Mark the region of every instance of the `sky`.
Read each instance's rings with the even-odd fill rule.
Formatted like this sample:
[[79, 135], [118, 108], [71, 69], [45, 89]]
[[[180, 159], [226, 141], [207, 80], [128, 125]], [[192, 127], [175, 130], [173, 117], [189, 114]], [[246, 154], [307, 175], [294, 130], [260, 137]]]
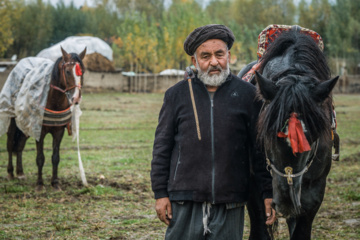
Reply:
[[[79, 8], [84, 5], [85, 0], [67, 0], [63, 0], [66, 6], [70, 5], [71, 2], [73, 2], [75, 7], [78, 8]], [[49, 2], [53, 5], [56, 6], [57, 3], [61, 1], [59, 0], [43, 0], [43, 2]], [[93, 0], [86, 0], [87, 1], [87, 5], [91, 7], [95, 5]], [[165, 6], [170, 3], [171, 3], [171, 0], [165, 0]], [[205, 5], [211, 0], [202, 0], [204, 5]]]

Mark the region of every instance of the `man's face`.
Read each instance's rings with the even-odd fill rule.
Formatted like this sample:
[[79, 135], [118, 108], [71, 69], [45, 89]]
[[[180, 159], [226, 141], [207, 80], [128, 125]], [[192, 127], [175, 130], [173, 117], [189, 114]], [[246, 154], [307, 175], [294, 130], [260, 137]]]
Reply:
[[226, 43], [221, 40], [217, 39], [210, 39], [201, 44], [197, 49], [195, 53], [196, 56], [192, 56], [192, 61], [194, 65], [195, 65], [199, 72], [198, 76], [206, 85], [217, 86], [221, 85], [225, 80], [229, 72], [229, 67], [228, 65], [230, 57], [230, 53], [227, 49]]

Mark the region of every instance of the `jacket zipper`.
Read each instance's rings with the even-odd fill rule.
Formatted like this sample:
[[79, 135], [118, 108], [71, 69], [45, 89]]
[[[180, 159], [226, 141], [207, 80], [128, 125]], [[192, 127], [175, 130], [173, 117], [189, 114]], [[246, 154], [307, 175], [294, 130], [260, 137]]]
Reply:
[[173, 180], [175, 181], [178, 168], [180, 163], [181, 163], [180, 160], [180, 154], [181, 150], [180, 152], [181, 148], [179, 145], [179, 151], [177, 163], [175, 171]]
[[215, 98], [216, 90], [213, 96], [213, 100], [211, 97], [210, 94], [206, 88], [206, 87], [203, 83], [203, 85], [205, 89], [208, 94], [210, 101], [211, 104], [210, 109], [210, 121], [211, 127], [210, 125], [211, 135], [211, 149], [212, 153], [211, 153], [212, 171], [212, 204], [215, 204], [215, 157], [214, 138], [214, 130], [213, 111], [213, 102], [214, 96]]
[[[212, 199], [213, 199], [212, 203], [215, 204], [215, 156], [214, 139], [214, 129], [213, 112], [213, 99], [211, 99], [210, 94], [209, 95], [211, 102], [211, 108], [210, 112], [211, 116], [211, 137], [212, 161]], [[215, 93], [214, 94], [215, 96]], [[214, 96], [213, 97], [214, 99]]]
[[213, 110], [213, 104], [214, 106], [213, 100], [217, 91], [222, 87], [225, 83], [218, 87], [214, 93], [213, 98], [211, 98], [210, 94], [207, 89], [205, 85], [206, 84], [201, 84], [204, 86], [205, 90], [208, 94], [210, 101], [211, 105], [210, 109], [210, 113], [211, 127], [210, 125], [211, 131], [211, 139], [212, 157], [212, 204], [215, 204], [216, 201], [215, 196], [215, 150], [214, 133], [214, 129]]

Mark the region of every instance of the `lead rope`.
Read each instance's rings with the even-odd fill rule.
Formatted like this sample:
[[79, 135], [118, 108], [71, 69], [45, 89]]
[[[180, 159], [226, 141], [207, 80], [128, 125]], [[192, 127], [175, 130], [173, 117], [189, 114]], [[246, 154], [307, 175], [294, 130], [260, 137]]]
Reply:
[[88, 187], [88, 184], [86, 178], [85, 173], [82, 162], [80, 153], [79, 140], [79, 120], [82, 113], [81, 108], [80, 110], [79, 104], [74, 105], [72, 106], [73, 116], [72, 123], [75, 123], [75, 130], [76, 134], [74, 134], [73, 139], [73, 141], [76, 136], [77, 140], [78, 156], [78, 158], [80, 174], [82, 182], [85, 187]]
[[208, 222], [210, 215], [210, 213], [211, 203], [204, 202], [202, 205], [203, 213], [203, 221], [204, 231], [203, 235], [205, 236], [207, 233], [211, 233], [211, 232], [208, 226]]
[[200, 142], [201, 139], [201, 136], [199, 124], [198, 116], [195, 102], [194, 95], [191, 82], [191, 78], [188, 79], [188, 80], [190, 92], [192, 104], [194, 113], [196, 126], [198, 138]]

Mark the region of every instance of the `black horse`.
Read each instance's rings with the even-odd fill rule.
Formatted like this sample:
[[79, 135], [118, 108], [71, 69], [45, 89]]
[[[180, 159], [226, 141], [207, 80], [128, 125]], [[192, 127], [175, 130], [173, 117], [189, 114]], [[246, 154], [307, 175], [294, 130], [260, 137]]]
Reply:
[[290, 239], [311, 239], [312, 223], [324, 197], [327, 176], [331, 168], [333, 139], [331, 130], [332, 116], [332, 103], [331, 92], [339, 77], [330, 79], [330, 71], [325, 56], [312, 38], [294, 30], [282, 34], [269, 46], [262, 59], [260, 69], [255, 73], [260, 97], [264, 102], [263, 110], [260, 114], [258, 124], [258, 140], [264, 146], [268, 167], [273, 177], [273, 206], [279, 215], [286, 218], [289, 229]]
[[[57, 173], [58, 173], [58, 165], [60, 161], [60, 144], [64, 134], [65, 128], [68, 127], [71, 120], [71, 112], [70, 108], [72, 104], [76, 104], [80, 101], [81, 95], [81, 86], [83, 82], [83, 78], [84, 66], [82, 60], [85, 56], [86, 52], [86, 48], [80, 54], [72, 53], [69, 54], [61, 48], [62, 56], [55, 63], [51, 74], [50, 89], [48, 93], [40, 139], [36, 142], [37, 154], [36, 161], [38, 168], [38, 176], [36, 190], [41, 191], [43, 188], [42, 170], [45, 160], [43, 149], [45, 135], [49, 133], [53, 136], [53, 145], [52, 163], [53, 167], [51, 184], [56, 189], [60, 189]], [[24, 178], [24, 174], [22, 164], [22, 152], [25, 146], [28, 137], [17, 127], [15, 118], [11, 118], [10, 125], [8, 129], [7, 147], [9, 158], [7, 171], [9, 180], [14, 178], [14, 169], [12, 161], [12, 153], [17, 155], [16, 173], [18, 178]]]

